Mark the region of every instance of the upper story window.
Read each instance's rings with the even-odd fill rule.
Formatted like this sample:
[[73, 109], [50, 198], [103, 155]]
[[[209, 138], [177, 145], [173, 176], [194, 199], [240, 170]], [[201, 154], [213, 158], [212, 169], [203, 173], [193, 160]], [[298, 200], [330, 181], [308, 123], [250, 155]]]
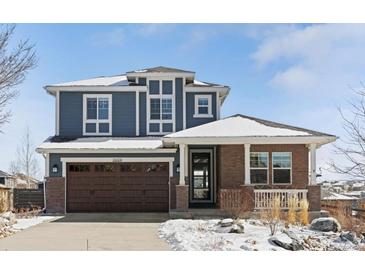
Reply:
[[291, 184], [292, 180], [291, 169], [292, 171], [292, 156], [291, 152], [273, 152], [272, 155], [273, 180], [273, 184]]
[[210, 95], [195, 95], [195, 110], [194, 117], [197, 118], [206, 118], [213, 117], [212, 110], [212, 96]]
[[111, 135], [112, 131], [112, 95], [89, 94], [85, 94], [83, 98], [83, 135]]
[[173, 80], [149, 80], [149, 85], [147, 111], [147, 117], [148, 121], [147, 126], [147, 130], [148, 134], [155, 135], [161, 135], [169, 133], [174, 132], [175, 125], [174, 116], [175, 101], [174, 88], [174, 84]]
[[250, 178], [251, 184], [267, 184], [268, 182], [268, 175], [269, 159], [268, 152], [251, 152], [250, 155]]

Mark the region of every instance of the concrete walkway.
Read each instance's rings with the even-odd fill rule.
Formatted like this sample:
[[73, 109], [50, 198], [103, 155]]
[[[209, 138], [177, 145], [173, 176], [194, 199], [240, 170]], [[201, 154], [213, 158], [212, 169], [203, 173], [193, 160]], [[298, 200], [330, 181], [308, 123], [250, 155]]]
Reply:
[[170, 250], [165, 241], [158, 238], [157, 231], [160, 223], [168, 219], [168, 214], [144, 213], [117, 213], [83, 214], [79, 214], [68, 214], [55, 220], [37, 225], [24, 230], [6, 238], [0, 239], [0, 250], [31, 250], [38, 251], [49, 250], [62, 251], [75, 250], [79, 251], [86, 250], [109, 250], [132, 251], [145, 251]]

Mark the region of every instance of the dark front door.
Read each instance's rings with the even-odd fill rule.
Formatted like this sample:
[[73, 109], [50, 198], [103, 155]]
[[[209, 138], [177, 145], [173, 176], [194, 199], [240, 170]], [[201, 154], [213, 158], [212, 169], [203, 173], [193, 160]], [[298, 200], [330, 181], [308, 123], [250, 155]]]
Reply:
[[213, 203], [213, 181], [213, 163], [212, 150], [208, 149], [192, 149], [190, 156], [191, 161], [190, 162], [191, 179], [190, 184], [190, 204], [208, 204]]

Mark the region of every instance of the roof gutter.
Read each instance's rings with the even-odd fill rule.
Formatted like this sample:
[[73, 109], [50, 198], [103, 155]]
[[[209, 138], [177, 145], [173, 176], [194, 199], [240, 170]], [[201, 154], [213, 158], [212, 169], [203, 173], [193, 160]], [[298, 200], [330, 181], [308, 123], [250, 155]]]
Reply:
[[70, 91], [70, 92], [74, 91], [78, 91], [95, 92], [114, 92], [127, 91], [131, 92], [138, 91], [147, 92], [147, 86], [45, 86], [44, 89], [50, 94], [54, 96], [57, 92], [62, 91]]
[[41, 154], [44, 153], [83, 153], [81, 154], [88, 153], [175, 153], [177, 149], [175, 148], [167, 148], [145, 149], [122, 149], [118, 148], [114, 149], [98, 148], [79, 148], [81, 149], [75, 148], [38, 148], [37, 147], [36, 152]]
[[290, 137], [284, 136], [277, 137], [163, 137], [162, 139], [164, 143], [185, 144], [192, 144], [203, 145], [208, 144], [212, 145], [215, 144], [219, 145], [230, 144], [286, 144], [315, 144], [319, 146], [329, 143], [333, 142], [338, 138], [335, 136], [294, 136]]

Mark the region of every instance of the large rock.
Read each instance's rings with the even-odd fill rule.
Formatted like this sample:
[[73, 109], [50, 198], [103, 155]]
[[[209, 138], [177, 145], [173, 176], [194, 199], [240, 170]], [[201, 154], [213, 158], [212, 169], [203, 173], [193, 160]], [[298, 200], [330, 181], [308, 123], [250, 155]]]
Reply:
[[355, 245], [358, 245], [359, 242], [358, 241], [356, 238], [356, 237], [355, 233], [350, 231], [351, 232], [346, 232], [346, 233], [344, 232], [340, 234], [340, 239], [344, 241], [349, 241]]
[[341, 231], [341, 226], [340, 224], [335, 218], [331, 217], [321, 217], [323, 218], [318, 218], [313, 220], [310, 226], [310, 229], [315, 230], [326, 232], [331, 232], [329, 231], [337, 232]]
[[236, 233], [240, 234], [244, 233], [244, 226], [240, 223], [232, 225], [232, 227], [230, 231], [230, 233]]
[[304, 250], [304, 249], [303, 245], [299, 242], [295, 240], [294, 239], [291, 243], [287, 243], [278, 239], [277, 237], [271, 237], [270, 239], [269, 237], [269, 242], [274, 245], [281, 247], [287, 250], [294, 251]]
[[232, 220], [234, 219], [228, 218], [221, 220], [219, 224], [223, 227], [227, 227], [232, 226], [234, 221]]

